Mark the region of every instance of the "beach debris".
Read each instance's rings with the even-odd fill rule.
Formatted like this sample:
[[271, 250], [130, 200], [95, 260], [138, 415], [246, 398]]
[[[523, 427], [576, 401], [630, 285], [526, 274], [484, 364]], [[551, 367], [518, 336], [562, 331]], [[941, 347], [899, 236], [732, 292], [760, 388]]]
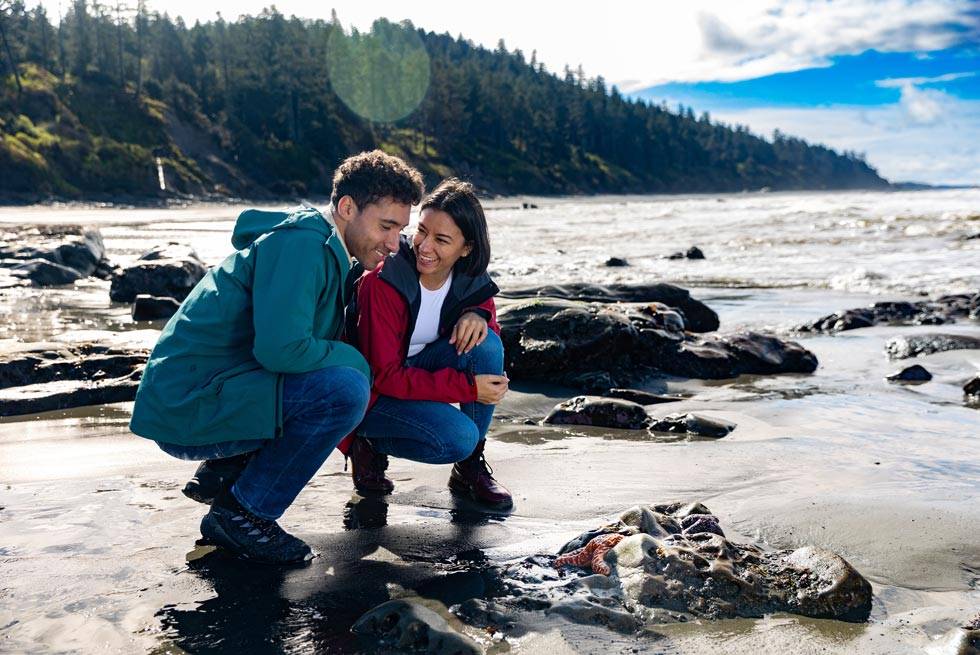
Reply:
[[171, 242], [164, 245], [158, 246], [143, 254], [136, 263], [118, 272], [113, 276], [110, 288], [110, 299], [115, 302], [134, 302], [137, 296], [143, 294], [156, 297], [168, 297], [182, 301], [206, 273], [208, 269], [191, 247], [182, 244]]
[[968, 349], [980, 349], [980, 338], [965, 335], [951, 334], [930, 333], [917, 335], [894, 337], [885, 344], [886, 354], [892, 359], [903, 359], [953, 350]]
[[407, 652], [418, 652], [434, 655], [480, 655], [483, 651], [471, 638], [454, 630], [440, 614], [416, 601], [398, 599], [385, 602], [362, 615], [352, 626], [351, 631], [357, 635], [376, 638], [381, 646]]
[[867, 307], [844, 310], [824, 316], [808, 323], [797, 326], [795, 330], [801, 332], [839, 332], [881, 324], [904, 325], [935, 325], [953, 322], [960, 318], [966, 318], [977, 312], [980, 305], [980, 290], [973, 293], [946, 295], [930, 300], [913, 302], [903, 301], [888, 301], [875, 303]]
[[94, 405], [133, 400], [149, 353], [146, 349], [118, 347], [85, 342], [76, 344], [38, 344], [9, 353], [0, 355], [0, 416], [21, 415], [88, 405]]
[[713, 438], [720, 438], [725, 436], [735, 429], [735, 424], [705, 417], [692, 413], [672, 414], [659, 418], [654, 419], [647, 425], [649, 432], [663, 432], [687, 434]]
[[149, 321], [169, 318], [179, 310], [180, 304], [175, 299], [168, 297], [157, 297], [145, 294], [139, 294], [134, 301], [131, 312], [132, 319], [135, 321]]
[[8, 268], [13, 276], [38, 287], [65, 285], [90, 276], [107, 279], [110, 274], [111, 266], [106, 259], [101, 233], [95, 228], [76, 225], [54, 225], [56, 226], [4, 227], [0, 233], [0, 268]]
[[683, 252], [676, 252], [669, 255], [665, 258], [672, 260], [684, 259], [701, 260], [705, 259], [705, 256], [701, 249], [696, 246], [692, 246]]
[[894, 382], [925, 382], [931, 380], [933, 376], [927, 369], [920, 365], [917, 364], [904, 368], [900, 371], [886, 377], [886, 380]]
[[593, 396], [578, 396], [556, 405], [544, 420], [545, 424], [566, 425], [582, 425], [623, 429], [644, 429], [650, 421], [642, 405], [631, 401]]
[[943, 655], [980, 655], [980, 613], [976, 617], [946, 634], [942, 639], [939, 647], [930, 651]]
[[633, 389], [611, 388], [607, 392], [603, 393], [603, 397], [621, 399], [637, 403], [641, 405], [647, 405], [667, 403], [680, 401], [685, 399], [683, 397], [652, 393], [645, 391]]
[[[682, 328], [680, 313], [671, 309], [668, 314], [651, 313], [650, 307], [638, 308], [634, 305], [591, 303], [551, 298], [538, 298], [503, 307], [497, 315], [502, 331], [508, 375], [514, 380], [537, 380], [567, 385], [591, 393], [604, 393], [610, 388], [620, 388], [665, 374], [702, 379], [725, 379], [744, 374], [810, 373], [817, 368], [817, 356], [796, 343], [755, 332], [720, 335], [695, 334]], [[690, 314], [683, 309], [683, 325], [689, 326]]]
[[617, 521], [572, 540], [561, 549], [556, 563], [566, 556], [575, 554], [577, 562], [583, 544], [616, 542], [602, 560], [614, 585], [614, 596], [620, 600], [624, 609], [638, 617], [653, 617], [652, 610], [659, 609], [706, 618], [759, 617], [774, 612], [784, 611], [811, 617], [866, 622], [871, 608], [872, 592], [870, 584], [844, 559], [829, 551], [813, 547], [770, 551], [754, 545], [734, 543], [725, 537], [715, 516], [701, 503], [673, 503], [635, 506], [622, 513]]
[[604, 265], [607, 267], [625, 267], [629, 266], [629, 263], [626, 259], [617, 257], [611, 257], [605, 261]]
[[555, 569], [565, 566], [589, 567], [595, 573], [609, 576], [611, 567], [605, 562], [605, 555], [615, 546], [626, 537], [621, 534], [613, 533], [604, 535], [599, 535], [593, 538], [584, 546], [571, 552], [560, 555], [554, 562]]

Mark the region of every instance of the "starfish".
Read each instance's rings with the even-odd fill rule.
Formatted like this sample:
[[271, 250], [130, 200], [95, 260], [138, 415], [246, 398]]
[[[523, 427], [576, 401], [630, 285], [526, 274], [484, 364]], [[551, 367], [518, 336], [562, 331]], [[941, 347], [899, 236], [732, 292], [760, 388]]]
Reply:
[[594, 537], [583, 547], [559, 556], [554, 563], [555, 569], [565, 565], [586, 566], [590, 565], [594, 573], [608, 576], [612, 570], [604, 560], [606, 553], [619, 543], [625, 536], [621, 534], [605, 534]]

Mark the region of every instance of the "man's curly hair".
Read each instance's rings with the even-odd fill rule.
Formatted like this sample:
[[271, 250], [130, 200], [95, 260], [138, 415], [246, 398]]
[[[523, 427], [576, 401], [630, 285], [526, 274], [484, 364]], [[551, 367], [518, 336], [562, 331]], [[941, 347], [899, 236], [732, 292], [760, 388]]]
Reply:
[[331, 203], [335, 206], [344, 195], [351, 197], [359, 210], [370, 204], [388, 197], [399, 203], [413, 206], [419, 203], [424, 193], [424, 184], [420, 173], [401, 159], [376, 149], [372, 151], [359, 153], [344, 160], [334, 173]]

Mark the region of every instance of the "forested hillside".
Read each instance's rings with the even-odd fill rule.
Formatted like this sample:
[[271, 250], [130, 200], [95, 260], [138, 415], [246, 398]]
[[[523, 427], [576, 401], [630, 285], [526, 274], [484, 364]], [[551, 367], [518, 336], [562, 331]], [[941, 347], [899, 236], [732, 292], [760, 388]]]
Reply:
[[[888, 185], [862, 158], [778, 134], [772, 142], [751, 134], [745, 127], [721, 125], [686, 108], [672, 108], [627, 98], [601, 80], [568, 70], [555, 74], [521, 51], [480, 48], [465, 40], [379, 19], [368, 34], [344, 33], [336, 17], [331, 21], [288, 18], [270, 8], [258, 16], [190, 25], [151, 10], [141, 1], [131, 9], [76, 0], [61, 20], [20, 2], [0, 1], [0, 194], [9, 199], [148, 197], [182, 194], [254, 197], [320, 195], [329, 193], [331, 171], [344, 156], [375, 146], [403, 156], [423, 170], [429, 183], [451, 173], [465, 176], [489, 192], [502, 193], [694, 192], [775, 189], [880, 188]], [[419, 100], [404, 117], [385, 112], [388, 102], [400, 107]], [[421, 45], [396, 52], [385, 49], [393, 42]], [[399, 85], [396, 73], [407, 87], [396, 97]], [[355, 64], [342, 69], [343, 55]]]

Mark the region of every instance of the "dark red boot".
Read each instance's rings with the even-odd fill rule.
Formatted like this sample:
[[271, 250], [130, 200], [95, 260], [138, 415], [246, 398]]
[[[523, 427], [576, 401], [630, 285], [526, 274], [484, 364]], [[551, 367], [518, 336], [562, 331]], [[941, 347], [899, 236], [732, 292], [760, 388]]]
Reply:
[[492, 469], [487, 463], [484, 456], [485, 440], [481, 440], [472, 454], [464, 460], [456, 463], [453, 467], [449, 482], [449, 486], [452, 492], [494, 509], [510, 509], [513, 504], [511, 493], [493, 478]]
[[388, 460], [387, 455], [377, 452], [366, 438], [354, 437], [348, 454], [351, 464], [353, 481], [356, 489], [361, 492], [375, 494], [388, 494], [393, 491], [394, 483], [386, 477], [385, 472], [388, 466]]

